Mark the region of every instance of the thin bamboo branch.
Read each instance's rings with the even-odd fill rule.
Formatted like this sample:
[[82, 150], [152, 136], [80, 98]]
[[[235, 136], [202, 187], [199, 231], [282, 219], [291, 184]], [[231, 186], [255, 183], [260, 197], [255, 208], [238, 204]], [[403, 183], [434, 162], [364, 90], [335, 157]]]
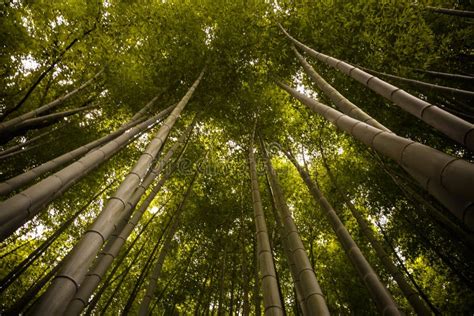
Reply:
[[36, 109], [4, 122], [0, 123], [0, 136], [8, 132], [18, 124], [28, 119], [38, 116], [38, 115], [54, 108], [60, 105], [64, 102], [71, 97], [84, 89], [92, 83], [96, 78], [102, 74], [103, 70], [101, 70], [93, 77], [77, 88], [53, 101]]

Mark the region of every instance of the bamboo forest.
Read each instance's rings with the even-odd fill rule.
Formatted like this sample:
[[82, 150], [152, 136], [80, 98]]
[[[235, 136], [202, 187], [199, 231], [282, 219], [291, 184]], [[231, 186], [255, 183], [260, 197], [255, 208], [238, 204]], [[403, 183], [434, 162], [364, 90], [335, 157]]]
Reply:
[[474, 304], [474, 0], [250, 0], [243, 1], [191, 0], [35, 0], [4, 0], [0, 4], [0, 315], [473, 315]]

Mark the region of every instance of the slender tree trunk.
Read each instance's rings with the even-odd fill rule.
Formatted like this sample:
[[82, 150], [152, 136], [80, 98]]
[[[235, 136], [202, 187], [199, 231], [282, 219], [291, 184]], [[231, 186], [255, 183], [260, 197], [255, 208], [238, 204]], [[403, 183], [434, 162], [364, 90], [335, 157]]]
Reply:
[[226, 269], [226, 265], [227, 253], [225, 248], [224, 251], [224, 256], [222, 262], [220, 274], [219, 287], [218, 307], [217, 314], [218, 316], [222, 316], [224, 313], [225, 308], [224, 305], [225, 277]]
[[474, 239], [471, 232], [469, 233], [443, 214], [442, 210], [439, 209], [414, 189], [410, 185], [414, 185], [404, 177], [394, 172], [393, 169], [389, 170], [382, 161], [378, 159], [379, 164], [401, 191], [408, 199], [413, 201], [413, 203], [422, 205], [426, 213], [441, 225], [442, 227], [455, 236], [469, 247], [474, 248]]
[[[430, 192], [437, 187], [445, 189], [453, 199], [472, 201], [473, 196], [472, 189], [474, 185], [474, 166], [468, 162], [445, 154], [432, 148], [381, 130], [349, 117], [327, 106], [312, 99], [282, 83], [277, 83], [285, 90], [315, 112], [319, 114], [338, 127], [377, 151], [388, 156], [407, 168], [420, 174], [428, 182], [420, 184]], [[465, 203], [462, 208], [456, 210], [455, 216], [462, 220], [470, 229], [474, 229], [474, 205], [470, 203]], [[434, 182], [436, 186], [429, 184]]]
[[[1, 255], [0, 254], [0, 259], [2, 259], [9, 256], [10, 255], [14, 253], [20, 249], [26, 246], [31, 243], [32, 240], [27, 240], [25, 241], [14, 247], [14, 248], [7, 251]], [[3, 245], [5, 246], [1, 248], [6, 248], [7, 245]]]
[[47, 144], [52, 142], [52, 140], [50, 140], [37, 144], [33, 145], [27, 148], [18, 150], [19, 151], [12, 152], [3, 156], [0, 156], [0, 160], [9, 159], [9, 158], [17, 156], [17, 155], [25, 153], [30, 151], [36, 148], [44, 146]]
[[[302, 294], [300, 278], [297, 272], [293, 257], [291, 256], [291, 252], [289, 248], [288, 241], [285, 237], [285, 230], [283, 225], [277, 212], [276, 203], [276, 199], [272, 191], [269, 177], [266, 172], [266, 181], [269, 193], [271, 198], [270, 199], [273, 213], [273, 217], [275, 221], [278, 228], [283, 251], [285, 255], [294, 284], [294, 288], [296, 295], [295, 305], [297, 310], [301, 310], [303, 315], [307, 314], [305, 300]], [[313, 266], [313, 263], [310, 264]]]
[[60, 267], [60, 264], [57, 264], [44, 276], [24, 293], [22, 297], [17, 301], [6, 311], [5, 315], [21, 315], [21, 313], [29, 308], [35, 297], [39, 292], [53, 277]]
[[256, 243], [256, 239], [255, 238], [253, 243], [254, 249], [254, 254], [253, 258], [254, 274], [254, 283], [253, 296], [254, 300], [255, 314], [256, 316], [260, 316], [261, 314], [261, 301], [259, 287], [260, 289], [259, 282], [258, 261], [257, 256], [258, 258], [258, 252]]
[[70, 253], [67, 260], [48, 289], [43, 296], [41, 301], [37, 306], [34, 314], [39, 315], [48, 315], [58, 313], [62, 313], [73, 296], [77, 291], [77, 284], [80, 284], [84, 278], [88, 268], [105, 240], [113, 233], [115, 224], [120, 222], [126, 204], [134, 190], [137, 188], [157, 154], [161, 149], [166, 138], [177, 119], [197, 87], [204, 73], [204, 70], [183, 98], [173, 110], [137, 162], [133, 169], [125, 179], [99, 215], [97, 219]]
[[60, 235], [69, 228], [69, 227], [81, 213], [85, 211], [92, 203], [115, 183], [115, 180], [97, 193], [82, 207], [77, 211], [67, 220], [49, 237], [39, 246], [32, 252], [21, 262], [8, 274], [0, 281], [0, 293], [6, 290], [7, 287], [17, 279], [18, 279], [25, 270], [39, 258]]
[[77, 88], [70, 92], [62, 96], [51, 102], [36, 109], [4, 122], [0, 123], [0, 135], [3, 135], [8, 132], [17, 125], [28, 119], [34, 118], [40, 114], [50, 110], [57, 107], [62, 104], [68, 99], [84, 89], [88, 86], [98, 77], [102, 74], [103, 70], [101, 70], [93, 77]]
[[265, 312], [274, 315], [284, 315], [281, 298], [280, 296], [276, 271], [273, 260], [273, 256], [271, 248], [260, 194], [258, 180], [253, 144], [252, 140], [249, 149], [249, 165], [254, 216], [254, 220], [256, 229], [257, 251], [258, 262], [261, 278], [263, 297]]
[[[161, 290], [154, 303], [152, 308], [151, 308], [150, 312], [153, 316], [153, 312], [157, 304], [160, 302], [167, 290], [170, 286], [172, 282], [173, 282], [173, 287], [174, 286], [178, 285], [178, 282], [174, 282], [173, 281], [175, 280], [177, 275], [181, 272], [183, 277], [181, 281], [186, 278], [187, 271], [189, 268], [189, 264], [191, 261], [192, 257], [194, 254], [195, 248], [193, 248], [187, 256], [187, 258], [185, 258], [184, 263], [180, 264], [180, 266], [184, 268], [182, 269], [176, 269], [176, 270], [171, 277], [167, 282], [163, 289]], [[183, 288], [183, 286], [179, 286], [178, 288]], [[175, 292], [177, 291], [176, 289]]]
[[443, 72], [433, 71], [422, 69], [415, 69], [415, 71], [425, 73], [432, 76], [441, 78], [445, 79], [449, 79], [462, 81], [469, 82], [474, 82], [474, 77], [466, 75], [458, 74], [447, 73]]
[[[19, 123], [14, 126], [7, 132], [2, 134], [0, 138], [0, 144], [5, 144], [13, 138], [20, 135], [23, 135], [30, 130], [35, 129], [39, 129], [43, 128], [48, 127], [61, 121], [63, 118], [71, 116], [80, 112], [89, 110], [97, 107], [97, 105], [91, 105], [87, 106], [83, 106], [73, 109], [57, 113], [46, 115], [25, 120]], [[90, 100], [86, 102], [86, 103], [90, 103]]]
[[[91, 152], [79, 160], [23, 191], [0, 203], [0, 238], [3, 240], [14, 232], [18, 228], [37, 214], [49, 203], [64, 192], [71, 186], [108, 159], [126, 145], [135, 136], [150, 127], [150, 124], [154, 124], [163, 113], [157, 115], [131, 129], [114, 140]], [[142, 167], [143, 172], [147, 170]]]
[[48, 131], [40, 134], [24, 142], [10, 147], [0, 152], [0, 159], [2, 159], [5, 155], [9, 154], [18, 150], [22, 150], [25, 146], [30, 144], [50, 134], [56, 130], [52, 129]]
[[[249, 293], [249, 288], [250, 278], [249, 274], [250, 272], [248, 268], [247, 258], [247, 253], [245, 249], [246, 241], [244, 233], [242, 233], [241, 240], [241, 244], [242, 252], [241, 256], [242, 264], [242, 276], [243, 280], [242, 291], [242, 316], [249, 316], [250, 312]], [[242, 226], [241, 230], [244, 231], [244, 226]], [[244, 222], [242, 216], [242, 223]]]
[[[127, 239], [165, 182], [176, 168], [176, 165], [163, 176], [147, 197], [142, 203], [131, 219], [126, 214], [123, 224], [118, 225], [117, 234], [109, 240], [102, 254], [96, 264], [86, 276], [78, 291], [66, 310], [66, 315], [79, 315], [82, 310], [87, 304], [89, 297], [91, 296]], [[135, 191], [132, 197], [128, 202], [125, 213], [132, 213], [141, 197], [156, 177], [165, 167], [179, 146], [183, 144], [185, 140], [189, 139], [195, 123], [192, 123], [167, 153], [162, 160], [158, 163], [158, 167], [149, 174]]]
[[401, 315], [393, 298], [387, 289], [380, 280], [377, 275], [356, 244], [333, 208], [329, 203], [317, 186], [311, 179], [309, 174], [298, 163], [294, 157], [290, 152], [283, 152], [293, 164], [306, 184], [313, 197], [320, 205], [328, 219], [347, 255], [367, 287], [379, 311], [383, 315]]
[[342, 61], [318, 52], [306, 46], [289, 35], [280, 24], [280, 27], [285, 34], [292, 42], [311, 56], [343, 72], [382, 96], [390, 100], [404, 110], [425, 122], [454, 140], [465, 146], [469, 149], [474, 151], [474, 125], [455, 116], [390, 84], [351, 65]]
[[[160, 211], [169, 201], [169, 198], [160, 208], [157, 212], [154, 213], [141, 229], [140, 231], [134, 239], [130, 244], [127, 249], [121, 257], [120, 261], [116, 263], [113, 270], [109, 274], [99, 290], [94, 296], [88, 305], [87, 312], [86, 310], [85, 315], [90, 315], [92, 311], [95, 307], [101, 296], [107, 287], [115, 281], [119, 276], [114, 278], [115, 274], [134, 246]], [[107, 310], [108, 307], [111, 303], [116, 294], [120, 289], [122, 283], [123, 283], [131, 268], [137, 261], [144, 248], [148, 244], [145, 240], [135, 254], [129, 265], [125, 268], [123, 273], [121, 274], [121, 278], [119, 282], [115, 287], [113, 291], [105, 305], [104, 304], [103, 310]]]
[[145, 263], [142, 269], [138, 278], [135, 283], [133, 288], [122, 311], [121, 315], [128, 315], [131, 309], [133, 303], [135, 299], [149, 269], [155, 257], [155, 255], [158, 250], [165, 233], [170, 225], [174, 216], [173, 214], [168, 221], [165, 226], [160, 232], [159, 237]]
[[[32, 169], [1, 183], [0, 184], [0, 195], [6, 195], [23, 186], [31, 182], [35, 179], [48, 172], [50, 172], [74, 160], [87, 153], [93, 149], [108, 143], [117, 138], [119, 138], [119, 135], [124, 136], [124, 132], [137, 126], [145, 121], [144, 117], [142, 116], [145, 108], [151, 107], [158, 97], [155, 97], [141, 110], [135, 114], [129, 122], [123, 125], [115, 131], [109, 134], [89, 143], [57, 157]], [[173, 105], [160, 112], [156, 118], [160, 119], [171, 112], [174, 106]], [[128, 132], [134, 132], [138, 130], [132, 130]], [[149, 125], [147, 122], [143, 126]]]
[[197, 177], [198, 173], [196, 172], [193, 177], [183, 198], [178, 208], [175, 216], [170, 227], [156, 263], [155, 264], [152, 272], [149, 278], [148, 286], [144, 297], [141, 302], [138, 315], [143, 316], [147, 316], [149, 311], [151, 300], [157, 287], [157, 281], [160, 277], [164, 261], [170, 249], [172, 240], [178, 227], [179, 222], [179, 218], [181, 214], [184, 210], [184, 206], [187, 200], [191, 193], [193, 185]]
[[[199, 291], [199, 294], [197, 298], [197, 302], [196, 307], [194, 313], [195, 316], [197, 316], [199, 315], [199, 311], [202, 304], [203, 298], [206, 291], [206, 286], [208, 279], [209, 279], [213, 269], [213, 265], [209, 265], [203, 281]], [[209, 262], [213, 263], [213, 261], [211, 259]]]
[[83, 36], [73, 39], [71, 42], [52, 62], [39, 76], [33, 84], [27, 91], [22, 99], [15, 106], [10, 109], [5, 110], [5, 111], [0, 117], [0, 121], [3, 121], [6, 116], [15, 111], [19, 109], [25, 102], [40, 83], [46, 76], [47, 74], [51, 72], [54, 68], [61, 60], [64, 55], [68, 51], [82, 38], [86, 36], [94, 30], [95, 26], [93, 28], [88, 30], [81, 35]]
[[298, 233], [298, 231], [287, 205], [278, 179], [265, 148], [262, 139], [262, 150], [264, 154], [267, 172], [270, 182], [271, 189], [276, 202], [275, 206], [279, 212], [282, 223], [285, 230], [285, 235], [281, 237], [288, 241], [289, 250], [294, 261], [296, 270], [296, 274], [299, 278], [301, 282], [301, 293], [304, 300], [305, 309], [309, 314], [330, 315], [323, 295], [310, 262]]
[[[123, 272], [117, 276], [115, 276], [116, 273], [121, 266], [124, 261], [127, 257], [135, 243], [138, 238], [135, 238], [134, 240], [121, 257], [121, 258], [116, 264], [103, 283], [92, 299], [87, 305], [87, 309], [83, 315], [91, 315], [106, 289], [107, 289], [119, 278], [120, 278], [119, 282], [115, 286], [111, 294], [108, 299], [104, 305], [103, 310], [107, 310], [112, 301], [116, 296], [127, 276], [130, 269], [137, 261], [144, 248], [148, 244], [144, 241], [132, 259], [130, 264], [126, 267], [125, 267]], [[139, 235], [144, 231], [143, 229]]]
[[424, 7], [432, 12], [455, 16], [469, 18], [474, 18], [474, 13], [473, 11], [459, 10], [452, 9], [440, 8], [428, 6]]
[[[428, 315], [431, 313], [422, 300], [419, 293], [413, 289], [400, 271], [396, 266], [375, 235], [371, 228], [369, 223], [366, 221], [343, 191], [338, 185], [335, 177], [327, 164], [323, 151], [320, 151], [323, 160], [323, 164], [327, 172], [333, 186], [342, 198], [357, 221], [362, 232], [372, 246], [385, 268], [391, 275], [397, 283], [405, 297], [418, 315]], [[431, 309], [436, 314], [438, 309]], [[431, 302], [427, 302], [430, 307], [432, 306]]]
[[444, 92], [456, 96], [474, 98], [474, 92], [466, 90], [433, 84], [421, 81], [398, 76], [377, 71], [359, 66], [358, 67], [369, 73], [371, 73], [400, 81], [401, 82], [409, 83], [415, 86], [425, 88], [436, 91]]
[[387, 132], [391, 132], [391, 131], [357, 106], [350, 101], [341, 94], [317, 73], [314, 69], [298, 51], [292, 44], [292, 48], [297, 58], [303, 67], [305, 71], [316, 84], [334, 103], [342, 112], [352, 117], [365, 123]]
[[231, 279], [231, 289], [230, 294], [229, 311], [229, 315], [232, 316], [234, 311], [234, 300], [235, 282], [235, 270], [232, 270]]
[[441, 315], [441, 313], [437, 307], [433, 305], [429, 297], [425, 294], [423, 290], [418, 284], [411, 273], [408, 270], [405, 265], [403, 261], [397, 253], [395, 249], [390, 241], [381, 227], [377, 224], [384, 239], [386, 244], [390, 247], [389, 248], [394, 255], [397, 260], [398, 264], [409, 278], [411, 282], [417, 290], [418, 291], [418, 295], [423, 298], [423, 299], [427, 304], [435, 315]]

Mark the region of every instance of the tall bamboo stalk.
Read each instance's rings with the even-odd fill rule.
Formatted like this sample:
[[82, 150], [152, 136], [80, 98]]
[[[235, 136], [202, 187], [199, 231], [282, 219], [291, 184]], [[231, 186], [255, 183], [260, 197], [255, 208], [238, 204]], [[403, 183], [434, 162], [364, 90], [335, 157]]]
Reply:
[[298, 51], [292, 44], [292, 49], [305, 71], [316, 84], [334, 103], [342, 112], [354, 118], [364, 122], [375, 127], [388, 132], [392, 132], [390, 130], [361, 109], [346, 98], [333, 87], [321, 76], [314, 69]]
[[415, 71], [425, 73], [432, 76], [447, 79], [457, 80], [469, 82], [474, 82], [474, 77], [472, 76], [464, 75], [460, 74], [448, 73], [436, 71], [427, 70], [423, 69], [415, 69]]
[[279, 212], [280, 216], [285, 232], [282, 238], [287, 240], [289, 250], [295, 266], [295, 272], [301, 283], [301, 294], [304, 301], [305, 309], [308, 315], [329, 315], [329, 311], [326, 304], [323, 294], [319, 285], [312, 267], [307, 255], [303, 244], [301, 240], [297, 229], [285, 200], [277, 175], [272, 165], [262, 140], [262, 150], [264, 154], [266, 168], [269, 179], [272, 192], [275, 198], [276, 207]]
[[173, 219], [176, 212], [171, 214], [169, 219], [164, 226], [160, 231], [158, 239], [155, 243], [153, 248], [144, 264], [142, 264], [142, 268], [139, 276], [136, 280], [134, 285], [130, 293], [126, 303], [120, 315], [126, 316], [124, 315], [129, 315], [131, 309], [134, 301], [143, 283], [153, 261], [156, 253], [159, 249], [159, 247], [164, 236], [172, 222], [172, 218]]
[[294, 165], [307, 186], [314, 199], [318, 202], [323, 210], [347, 255], [359, 274], [369, 291], [379, 311], [383, 315], [401, 315], [398, 309], [398, 307], [390, 293], [380, 280], [377, 275], [356, 244], [333, 208], [321, 191], [310, 177], [309, 173], [301, 167], [289, 150], [283, 152]]
[[[19, 175], [0, 183], [0, 195], [6, 195], [22, 187], [38, 178], [45, 173], [53, 171], [62, 166], [73, 161], [93, 149], [103, 145], [113, 140], [126, 131], [133, 132], [137, 130], [130, 130], [140, 124], [140, 123], [144, 123], [145, 119], [143, 116], [147, 109], [151, 107], [158, 97], [155, 97], [143, 108], [133, 116], [129, 122], [123, 125], [117, 130], [87, 144], [81, 146], [73, 150], [59, 156], [49, 161], [31, 169]], [[157, 118], [160, 119], [171, 112], [174, 106], [174, 104], [159, 113]]]
[[[99, 290], [95, 292], [93, 297], [87, 304], [87, 309], [84, 314], [89, 316], [101, 298], [105, 290], [119, 278], [120, 278], [109, 298], [110, 303], [104, 305], [104, 309], [107, 309], [109, 305], [119, 290], [122, 284], [126, 278], [131, 268], [138, 260], [144, 249], [148, 244], [144, 241], [133, 257], [130, 262], [119, 275], [115, 275], [116, 273], [130, 253], [134, 246], [144, 233], [148, 227], [165, 206], [169, 202], [171, 198], [169, 198], [161, 205], [157, 212], [154, 213], [141, 228], [138, 233], [128, 246], [121, 256], [120, 260], [115, 263], [114, 267], [102, 284]], [[70, 304], [70, 305], [74, 303], [74, 299]]]
[[410, 94], [405, 91], [359, 69], [345, 62], [318, 52], [310, 48], [289, 35], [283, 27], [279, 25], [281, 29], [290, 40], [309, 55], [343, 72], [382, 96], [390, 100], [407, 112], [411, 114], [440, 131], [452, 139], [465, 146], [470, 150], [474, 150], [474, 125], [435, 106]]
[[[307, 73], [324, 93], [328, 95], [335, 104], [344, 114], [387, 132], [392, 132], [387, 128], [378, 122], [370, 116], [361, 110], [354, 104], [347, 99], [321, 77], [299, 52], [293, 47], [293, 49], [298, 59]], [[402, 165], [402, 168], [415, 179], [420, 183], [425, 184], [425, 188], [439, 201], [453, 213], [457, 212], [464, 207], [462, 205], [469, 205], [469, 203], [463, 199], [455, 197], [447, 192], [441, 185], [434, 182], [430, 182], [428, 187], [426, 187], [426, 183], [428, 183], [428, 179], [419, 173]]]
[[143, 316], [148, 315], [150, 307], [151, 300], [154, 294], [155, 290], [157, 286], [157, 282], [161, 274], [162, 268], [166, 257], [170, 249], [172, 240], [179, 225], [179, 218], [181, 214], [184, 210], [184, 206], [187, 200], [191, 193], [193, 185], [197, 177], [198, 173], [196, 171], [178, 207], [175, 215], [169, 228], [166, 238], [164, 242], [158, 258], [149, 277], [148, 285], [144, 296], [140, 305], [138, 315]]
[[[129, 216], [124, 216], [125, 218], [122, 225], [118, 224], [117, 235], [113, 234], [107, 244], [104, 250], [94, 266], [88, 273], [75, 296], [70, 303], [66, 311], [66, 315], [79, 315], [82, 310], [87, 304], [89, 297], [91, 296], [122, 247], [161, 188], [172, 173], [176, 168], [177, 162], [175, 163], [173, 168], [166, 172], [141, 204], [139, 208], [133, 215], [129, 221]], [[127, 202], [127, 206], [124, 212], [131, 213], [136, 206], [144, 192], [145, 192], [156, 177], [165, 167], [179, 146], [183, 144], [185, 140], [188, 140], [194, 126], [194, 121], [167, 153], [162, 160], [160, 160], [156, 169], [150, 172], [134, 193], [131, 199]]]
[[438, 13], [455, 16], [469, 18], [474, 18], [474, 13], [473, 11], [461, 10], [452, 9], [442, 8], [436, 7], [426, 6], [426, 10], [427, 9], [433, 12]]
[[204, 69], [197, 79], [174, 109], [165, 121], [131, 171], [108, 202], [93, 224], [88, 229], [79, 242], [69, 253], [68, 258], [37, 306], [34, 311], [34, 315], [49, 315], [63, 312], [74, 295], [77, 291], [79, 286], [84, 278], [88, 268], [102, 245], [114, 231], [115, 225], [119, 223], [124, 215], [124, 209], [129, 199], [140, 183], [151, 165], [157, 154], [161, 149], [167, 136], [177, 119], [199, 84], [204, 74]]
[[[393, 159], [403, 166], [423, 176], [427, 181], [421, 185], [429, 191], [433, 188], [440, 187], [444, 189], [451, 195], [468, 201], [464, 206], [452, 212], [468, 227], [474, 230], [474, 205], [470, 201], [474, 200], [474, 166], [470, 163], [461, 159], [455, 158], [432, 148], [399, 136], [381, 130], [343, 114], [338, 111], [312, 99], [282, 83], [277, 84], [311, 109], [338, 127], [377, 151]], [[433, 181], [437, 186], [430, 186]]]
[[323, 151], [320, 151], [325, 169], [333, 186], [342, 198], [356, 220], [362, 232], [372, 246], [381, 262], [397, 283], [405, 297], [418, 315], [428, 315], [432, 312], [427, 307], [421, 298], [418, 292], [414, 290], [401, 272], [396, 266], [375, 235], [368, 222], [364, 218], [337, 183], [335, 177], [330, 169]]
[[273, 260], [273, 256], [269, 240], [267, 228], [265, 220], [259, 188], [253, 143], [253, 138], [249, 147], [249, 166], [251, 185], [252, 197], [254, 213], [254, 220], [256, 228], [257, 249], [257, 253], [259, 264], [262, 291], [263, 293], [263, 300], [266, 313], [273, 315], [284, 315], [283, 311], [282, 302], [279, 291], [278, 282]]
[[294, 260], [289, 249], [288, 240], [284, 238], [285, 234], [285, 229], [283, 225], [277, 212], [276, 203], [276, 199], [272, 191], [268, 174], [265, 173], [267, 188], [269, 192], [272, 209], [273, 213], [273, 217], [276, 223], [278, 230], [282, 246], [283, 252], [287, 260], [288, 265], [291, 276], [293, 280], [294, 285], [295, 303], [295, 310], [300, 312], [300, 309], [303, 314], [307, 313], [305, 309], [304, 299], [302, 296], [301, 284], [300, 279], [297, 272]]
[[109, 184], [102, 189], [98, 192], [68, 219], [50, 236], [33, 251], [21, 262], [12, 269], [0, 282], [0, 294], [12, 283], [37, 259], [46, 251], [49, 247], [74, 221], [77, 217], [89, 207], [92, 203], [115, 183], [115, 181]]
[[445, 92], [453, 95], [457, 95], [462, 97], [466, 97], [473, 98], [474, 96], [474, 92], [466, 90], [449, 87], [435, 84], [428, 83], [423, 81], [412, 79], [407, 78], [395, 75], [385, 73], [377, 71], [363, 67], [357, 66], [361, 69], [369, 73], [371, 73], [385, 77], [412, 84], [415, 86], [426, 88], [430, 90]]
[[61, 112], [51, 114], [28, 119], [21, 122], [12, 127], [8, 132], [2, 134], [0, 138], [0, 143], [8, 141], [18, 135], [24, 134], [28, 131], [34, 129], [39, 129], [47, 127], [59, 122], [64, 118], [71, 116], [80, 112], [86, 111], [98, 107], [98, 104], [91, 104], [68, 110]]
[[56, 130], [52, 129], [48, 131], [40, 134], [31, 138], [24, 142], [10, 147], [2, 151], [0, 151], [0, 158], [1, 160], [4, 156], [21, 149], [25, 147], [25, 146], [34, 142], [50, 134]]
[[48, 204], [64, 192], [71, 186], [107, 160], [121, 149], [138, 134], [149, 128], [150, 124], [154, 124], [164, 114], [160, 113], [134, 127], [125, 133], [95, 150], [90, 152], [82, 158], [52, 175], [23, 191], [0, 203], [0, 239], [3, 240], [10, 235], [23, 224], [32, 218], [42, 210], [44, 206]]

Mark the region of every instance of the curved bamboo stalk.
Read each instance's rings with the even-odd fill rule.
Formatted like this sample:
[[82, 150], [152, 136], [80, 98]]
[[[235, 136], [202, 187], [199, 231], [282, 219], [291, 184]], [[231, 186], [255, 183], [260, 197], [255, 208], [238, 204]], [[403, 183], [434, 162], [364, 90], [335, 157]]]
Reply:
[[35, 117], [44, 112], [54, 108], [60, 105], [64, 102], [71, 97], [84, 89], [94, 81], [97, 77], [101, 75], [104, 70], [101, 70], [93, 77], [77, 88], [70, 92], [62, 96], [51, 102], [36, 109], [4, 122], [0, 123], [0, 136], [10, 131], [16, 125], [28, 119]]
[[252, 139], [249, 149], [249, 166], [251, 185], [254, 214], [254, 219], [256, 230], [258, 264], [260, 271], [261, 284], [263, 295], [263, 300], [266, 313], [273, 315], [284, 315], [282, 305], [275, 268], [274, 266], [272, 250], [271, 250], [269, 238], [259, 190], [258, 179], [255, 158], [253, 144], [253, 134]]
[[[55, 170], [61, 166], [71, 162], [93, 149], [103, 145], [113, 140], [126, 131], [135, 127], [139, 124], [144, 122], [145, 120], [142, 116], [146, 111], [147, 108], [151, 107], [158, 97], [155, 97], [143, 108], [133, 116], [129, 122], [123, 125], [115, 131], [98, 139], [59, 156], [49, 161], [31, 169], [19, 175], [0, 183], [0, 195], [6, 195], [22, 187], [48, 172]], [[158, 114], [158, 119], [160, 119], [169, 113], [170, 113], [174, 106], [174, 104]], [[128, 132], [135, 132], [135, 130], [131, 130]]]
[[0, 237], [2, 240], [9, 236], [24, 223], [40, 212], [42, 208], [64, 192], [71, 186], [108, 159], [126, 145], [135, 136], [148, 128], [152, 124], [156, 123], [162, 112], [155, 116], [129, 130], [129, 133], [125, 133], [94, 151], [89, 153], [79, 160], [23, 191], [0, 203]]
[[289, 251], [293, 260], [295, 269], [295, 273], [299, 278], [301, 285], [301, 295], [308, 315], [329, 315], [329, 311], [326, 304], [325, 299], [321, 290], [310, 262], [307, 255], [303, 244], [301, 240], [296, 226], [287, 205], [276, 173], [273, 167], [266, 151], [262, 139], [262, 150], [264, 154], [266, 169], [269, 179], [271, 189], [276, 202], [275, 205], [280, 215], [281, 220], [286, 234], [281, 239], [287, 239]]
[[[177, 284], [178, 288], [182, 289], [183, 287], [179, 285], [178, 284], [178, 281], [174, 282], [178, 274], [182, 273], [182, 279], [186, 280], [186, 275], [190, 265], [191, 260], [196, 250], [194, 245], [190, 252], [185, 259], [183, 263], [180, 262], [179, 267], [180, 265], [181, 269], [176, 269], [168, 280], [163, 288], [157, 296], [155, 301], [153, 305], [150, 310], [150, 314], [153, 315], [153, 312], [157, 305], [161, 300], [169, 287], [173, 282], [173, 288], [176, 288]], [[233, 313], [229, 312], [229, 315], [233, 315]], [[221, 314], [217, 313], [219, 314], [217, 315], [223, 315]]]
[[474, 125], [435, 106], [410, 94], [399, 88], [394, 86], [347, 63], [316, 51], [310, 48], [289, 35], [283, 27], [279, 25], [282, 30], [289, 39], [297, 46], [311, 56], [343, 72], [382, 96], [390, 100], [407, 112], [413, 115], [446, 135], [455, 141], [474, 151]]
[[335, 211], [318, 187], [312, 180], [308, 172], [301, 167], [291, 153], [292, 152], [282, 151], [295, 167], [304, 181], [313, 197], [320, 205], [324, 212], [345, 251], [347, 255], [359, 274], [369, 291], [381, 315], [401, 315], [397, 305], [390, 293], [380, 280], [378, 276], [364, 256]]
[[321, 149], [320, 152], [325, 169], [333, 186], [342, 198], [359, 225], [362, 232], [372, 246], [380, 260], [385, 268], [391, 275], [397, 283], [405, 297], [418, 315], [430, 315], [430, 311], [423, 302], [418, 292], [413, 289], [401, 272], [396, 266], [375, 235], [371, 228], [369, 223], [364, 219], [362, 215], [339, 186], [336, 181], [336, 179], [328, 165], [323, 151]]
[[474, 92], [466, 90], [460, 89], [424, 82], [419, 80], [411, 79], [395, 75], [385, 73], [366, 68], [365, 67], [357, 66], [357, 67], [366, 71], [366, 72], [375, 74], [394, 79], [399, 81], [413, 84], [413, 85], [421, 87], [439, 91], [449, 93], [453, 95], [457, 95], [471, 98], [474, 97]]
[[[94, 222], [85, 233], [79, 242], [70, 252], [66, 261], [36, 307], [33, 313], [35, 315], [47, 315], [62, 313], [78, 289], [87, 272], [87, 270], [102, 245], [114, 231], [116, 224], [120, 222], [127, 202], [144, 177], [156, 156], [161, 149], [168, 134], [200, 82], [204, 74], [204, 69], [197, 79], [174, 109], [165, 121], [153, 139], [148, 145], [144, 152], [130, 172]], [[95, 150], [92, 154], [99, 152]]]
[[170, 249], [172, 240], [178, 227], [179, 222], [179, 218], [181, 214], [184, 210], [184, 206], [187, 200], [191, 193], [193, 185], [197, 177], [198, 173], [196, 171], [178, 207], [175, 215], [170, 226], [159, 255], [157, 261], [156, 261], [149, 279], [148, 285], [144, 296], [140, 305], [138, 315], [140, 316], [144, 316], [148, 315], [150, 308], [151, 299], [154, 294], [157, 285], [157, 281], [161, 274], [163, 264]]
[[[315, 112], [321, 115], [333, 124], [377, 151], [393, 159], [401, 165], [422, 175], [427, 182], [421, 183], [429, 192], [434, 188], [444, 188], [450, 195], [469, 201], [454, 213], [468, 228], [474, 229], [474, 206], [472, 202], [474, 195], [474, 166], [470, 163], [438, 151], [432, 148], [399, 136], [381, 130], [343, 114], [336, 110], [314, 100], [282, 83], [276, 83], [281, 87]], [[437, 185], [431, 187], [433, 182]]]
[[158, 164], [157, 168], [148, 174], [127, 203], [123, 224], [119, 224], [117, 230], [118, 234], [112, 235], [107, 244], [99, 259], [91, 270], [86, 276], [75, 296], [69, 304], [65, 313], [68, 315], [79, 315], [89, 300], [90, 295], [91, 296], [122, 247], [140, 220], [142, 216], [166, 181], [176, 168], [178, 162], [174, 164], [174, 167], [165, 174], [151, 191], [130, 220], [128, 214], [133, 211], [142, 196], [151, 184], [154, 179], [158, 176], [167, 164], [179, 146], [183, 144], [189, 137], [194, 126], [194, 121], [172, 147]]

